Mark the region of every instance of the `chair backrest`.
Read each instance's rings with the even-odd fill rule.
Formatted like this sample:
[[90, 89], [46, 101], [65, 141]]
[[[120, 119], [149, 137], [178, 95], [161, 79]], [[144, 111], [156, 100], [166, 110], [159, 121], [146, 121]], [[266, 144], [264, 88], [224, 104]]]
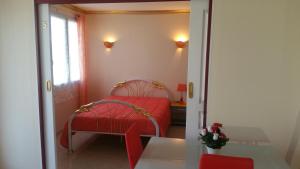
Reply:
[[199, 168], [200, 169], [254, 169], [254, 163], [252, 159], [250, 158], [236, 157], [226, 156], [207, 154], [203, 154], [200, 161]]
[[126, 146], [128, 156], [130, 167], [131, 169], [135, 169], [134, 168], [141, 155], [143, 151], [143, 148], [140, 136], [139, 128], [138, 130], [137, 125], [133, 124], [126, 132], [125, 134]]

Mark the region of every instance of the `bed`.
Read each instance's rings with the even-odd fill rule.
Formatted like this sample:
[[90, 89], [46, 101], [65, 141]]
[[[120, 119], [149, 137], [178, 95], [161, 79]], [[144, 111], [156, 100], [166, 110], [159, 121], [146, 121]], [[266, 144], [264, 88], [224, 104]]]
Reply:
[[160, 83], [155, 81], [139, 80], [128, 80], [130, 81], [121, 82], [116, 84], [111, 91], [111, 96], [108, 97], [99, 101], [93, 102], [82, 106], [71, 115], [68, 121], [65, 125], [60, 141], [62, 146], [66, 148], [71, 152], [73, 151], [72, 146], [72, 136], [76, 133], [84, 132], [89, 133], [102, 134], [123, 135], [130, 126], [130, 125], [134, 123], [138, 125], [142, 136], [165, 136], [170, 124], [170, 108], [169, 93], [165, 86]]

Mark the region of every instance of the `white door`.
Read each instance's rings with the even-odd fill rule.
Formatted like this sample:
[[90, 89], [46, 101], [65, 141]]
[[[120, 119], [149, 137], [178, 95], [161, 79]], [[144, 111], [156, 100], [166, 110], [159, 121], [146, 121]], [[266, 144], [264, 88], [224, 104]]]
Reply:
[[188, 67], [188, 88], [187, 110], [186, 133], [186, 139], [194, 139], [199, 137], [199, 131], [202, 127], [204, 107], [204, 93], [205, 85], [204, 87], [205, 79], [205, 68], [206, 46], [207, 36], [208, 16], [209, 0], [191, 0], [190, 28], [190, 35]]
[[48, 4], [42, 4], [38, 6], [39, 10], [39, 21], [40, 49], [41, 66], [42, 82], [43, 103], [44, 121], [45, 144], [46, 156], [46, 163], [47, 169], [56, 169], [57, 167], [56, 147], [55, 116], [53, 100], [53, 95], [52, 84], [53, 80], [52, 71], [52, 65], [51, 46], [50, 13]]

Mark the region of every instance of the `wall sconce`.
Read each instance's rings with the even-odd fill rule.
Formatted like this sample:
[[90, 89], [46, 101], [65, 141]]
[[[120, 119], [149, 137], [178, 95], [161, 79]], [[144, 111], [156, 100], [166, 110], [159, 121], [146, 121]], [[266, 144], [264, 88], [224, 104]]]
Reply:
[[175, 41], [175, 43], [178, 49], [179, 48], [185, 48], [187, 43], [187, 40], [186, 42], [182, 41]]
[[105, 41], [104, 44], [105, 47], [109, 49], [111, 49], [113, 47], [114, 43], [114, 42]]
[[188, 42], [188, 36], [186, 34], [180, 33], [182, 34], [177, 34], [174, 39], [175, 43], [177, 48], [181, 49], [185, 48]]

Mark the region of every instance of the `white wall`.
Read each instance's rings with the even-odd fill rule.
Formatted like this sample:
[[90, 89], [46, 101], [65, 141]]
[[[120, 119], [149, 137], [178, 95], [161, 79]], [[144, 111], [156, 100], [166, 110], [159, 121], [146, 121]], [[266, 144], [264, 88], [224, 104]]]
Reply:
[[40, 134], [38, 102], [36, 58], [34, 15], [33, 0], [2, 0], [0, 7], [0, 79], [0, 165], [0, 169], [42, 169]]
[[[129, 79], [136, 78], [155, 80], [162, 82], [170, 89], [172, 95], [175, 95], [175, 99], [179, 100], [179, 93], [176, 91], [178, 83], [186, 83], [187, 69], [187, 48], [179, 52], [175, 46], [174, 38], [179, 34], [188, 35], [189, 25], [189, 14], [144, 14], [140, 15], [132, 14], [94, 14], [86, 16], [87, 29], [86, 27], [87, 37], [88, 63], [88, 93], [90, 101], [94, 101], [109, 95], [110, 90], [115, 83]], [[111, 51], [106, 51], [103, 41], [110, 37], [114, 37], [116, 40], [115, 44]]]
[[292, 82], [291, 89], [293, 90], [292, 94], [293, 104], [292, 108], [293, 108], [292, 112], [295, 117], [290, 121], [295, 125], [293, 134], [288, 151], [287, 160], [291, 161], [291, 165], [293, 169], [300, 169], [300, 112], [300, 78], [299, 74], [300, 70], [300, 53], [299, 49], [300, 43], [300, 19], [299, 21], [300, 15], [300, 0], [288, 0], [287, 17], [287, 43], [286, 47], [287, 47], [286, 51], [288, 56], [290, 60], [290, 66]]
[[209, 83], [208, 116], [210, 122], [214, 121], [218, 121], [222, 122], [226, 125], [245, 126], [252, 126], [262, 128], [275, 146], [285, 156], [294, 127], [295, 113], [292, 112], [291, 82], [288, 58], [285, 53], [286, 40], [287, 5], [286, 0], [214, 0], [213, 17], [211, 63], [211, 67]]

